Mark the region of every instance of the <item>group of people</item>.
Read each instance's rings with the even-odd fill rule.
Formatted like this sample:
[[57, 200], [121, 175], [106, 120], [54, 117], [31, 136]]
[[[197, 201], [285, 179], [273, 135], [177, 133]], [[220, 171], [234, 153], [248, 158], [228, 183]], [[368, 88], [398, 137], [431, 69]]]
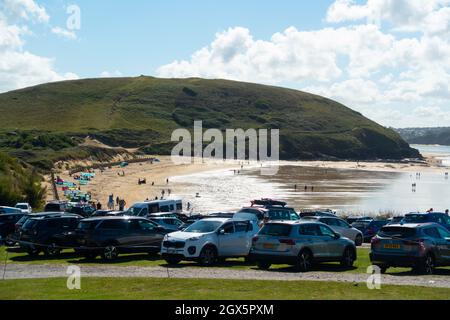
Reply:
[[[425, 212], [429, 213], [433, 213], [435, 211], [433, 210], [435, 209], [431, 208]], [[445, 212], [446, 215], [449, 216], [450, 216], [450, 214], [449, 209], [446, 209]]]
[[113, 210], [117, 207], [119, 211], [124, 211], [125, 209], [126, 203], [125, 199], [117, 197], [116, 198], [114, 202], [114, 195], [112, 194], [110, 194], [108, 198], [108, 203], [107, 205], [109, 210]]
[[[304, 192], [307, 192], [309, 187], [306, 185], [304, 187]], [[294, 190], [298, 191], [296, 190], [298, 190], [298, 186], [296, 183], [294, 186]], [[312, 186], [310, 188], [312, 193], [313, 191], [314, 193], [314, 186]]]

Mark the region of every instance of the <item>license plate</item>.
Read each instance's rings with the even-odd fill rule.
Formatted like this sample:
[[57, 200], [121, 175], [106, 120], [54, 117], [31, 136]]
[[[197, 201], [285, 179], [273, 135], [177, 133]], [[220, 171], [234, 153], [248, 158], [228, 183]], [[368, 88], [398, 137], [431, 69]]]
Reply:
[[399, 249], [401, 248], [400, 244], [385, 244], [384, 247], [386, 249]]
[[266, 244], [263, 244], [263, 248], [266, 249], [273, 249], [277, 246], [274, 244], [268, 243], [264, 243]]
[[175, 249], [169, 249], [166, 251], [170, 254], [176, 254], [177, 252], [177, 250]]

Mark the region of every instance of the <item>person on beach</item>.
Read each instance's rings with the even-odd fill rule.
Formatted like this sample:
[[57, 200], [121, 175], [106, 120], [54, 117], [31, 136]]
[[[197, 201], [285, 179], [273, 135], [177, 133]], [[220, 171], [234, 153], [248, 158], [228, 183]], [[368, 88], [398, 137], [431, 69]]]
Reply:
[[449, 209], [446, 209], [445, 212], [446, 215], [449, 216]]
[[433, 210], [435, 209], [431, 208], [426, 212], [428, 213], [432, 213], [435, 211]]
[[119, 202], [119, 211], [124, 211], [126, 203], [127, 202], [123, 199], [120, 199]]
[[166, 184], [169, 184], [169, 178], [166, 179]]
[[304, 190], [306, 193], [308, 188], [308, 187], [305, 185]]
[[119, 202], [120, 200], [118, 196], [116, 198], [116, 206], [120, 205], [119, 204]]
[[297, 184], [294, 185], [294, 190], [297, 190]]
[[98, 210], [101, 210], [102, 209], [102, 205], [99, 201], [96, 206], [97, 211]]
[[114, 208], [114, 200], [113, 200], [114, 198], [112, 193], [111, 195], [109, 195], [108, 203], [107, 206], [109, 210], [113, 210]]
[[191, 205], [189, 201], [187, 204], [187, 210], [189, 211], [191, 207]]

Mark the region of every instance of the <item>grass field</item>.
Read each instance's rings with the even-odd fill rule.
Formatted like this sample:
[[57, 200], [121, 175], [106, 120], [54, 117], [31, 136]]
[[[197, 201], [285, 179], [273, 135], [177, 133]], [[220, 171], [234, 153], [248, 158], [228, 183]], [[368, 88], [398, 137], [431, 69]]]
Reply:
[[363, 284], [341, 283], [331, 282], [295, 281], [226, 280], [216, 281], [201, 279], [170, 279], [138, 278], [89, 278], [81, 279], [81, 290], [68, 290], [66, 286], [66, 279], [60, 278], [50, 279], [18, 280], [10, 280], [0, 281], [0, 300], [21, 299], [91, 299], [108, 299], [183, 300], [243, 299], [248, 300], [295, 300], [299, 299], [312, 300], [337, 299], [344, 300], [367, 299], [385, 300], [394, 299], [419, 299], [442, 300], [450, 299], [450, 289], [404, 286], [384, 286], [379, 290], [370, 290]]
[[[115, 262], [105, 262], [99, 257], [95, 260], [88, 260], [82, 257], [75, 255], [73, 251], [67, 250], [62, 253], [58, 258], [50, 258], [42, 254], [37, 257], [31, 257], [27, 254], [22, 252], [16, 248], [8, 249], [4, 247], [0, 247], [0, 263], [7, 259], [8, 263], [31, 264], [51, 264], [66, 265], [70, 264], [87, 265], [101, 265], [126, 266], [139, 266], [143, 267], [162, 266], [166, 266], [166, 262], [159, 256], [150, 256], [146, 254], [135, 254], [121, 255]], [[327, 263], [321, 264], [315, 268], [315, 271], [355, 273], [367, 273], [367, 267], [371, 265], [369, 257], [369, 248], [358, 248], [358, 259], [355, 263], [354, 268], [350, 269], [342, 269], [338, 263]], [[217, 265], [218, 268], [239, 269], [247, 269], [256, 268], [254, 265], [245, 263], [244, 259], [229, 259], [222, 263]], [[390, 268], [387, 273], [390, 274], [402, 274], [409, 273], [411, 269], [405, 268]], [[437, 269], [436, 273], [440, 275], [450, 275], [450, 267]], [[272, 269], [279, 269], [285, 271], [289, 271], [292, 267], [285, 265], [273, 265]], [[194, 262], [182, 262], [182, 264], [197, 267], [198, 265]]]

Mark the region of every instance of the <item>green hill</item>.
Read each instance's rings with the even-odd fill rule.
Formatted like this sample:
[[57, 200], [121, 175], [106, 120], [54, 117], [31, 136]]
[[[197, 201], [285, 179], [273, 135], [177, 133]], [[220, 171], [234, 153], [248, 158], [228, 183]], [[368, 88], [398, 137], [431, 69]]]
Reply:
[[396, 132], [381, 126], [337, 102], [318, 96], [290, 89], [247, 83], [221, 80], [187, 79], [162, 79], [141, 76], [136, 78], [91, 79], [51, 83], [0, 94], [0, 131], [0, 147], [23, 158], [24, 153], [28, 159], [46, 152], [46, 157], [65, 154], [77, 153], [81, 139], [88, 135], [112, 146], [141, 148], [143, 152], [171, 153], [170, 137], [172, 130], [181, 127], [192, 128], [194, 120], [203, 120], [204, 128], [280, 128], [281, 159], [368, 159], [383, 158], [396, 159], [419, 156], [418, 152], [410, 147]]

